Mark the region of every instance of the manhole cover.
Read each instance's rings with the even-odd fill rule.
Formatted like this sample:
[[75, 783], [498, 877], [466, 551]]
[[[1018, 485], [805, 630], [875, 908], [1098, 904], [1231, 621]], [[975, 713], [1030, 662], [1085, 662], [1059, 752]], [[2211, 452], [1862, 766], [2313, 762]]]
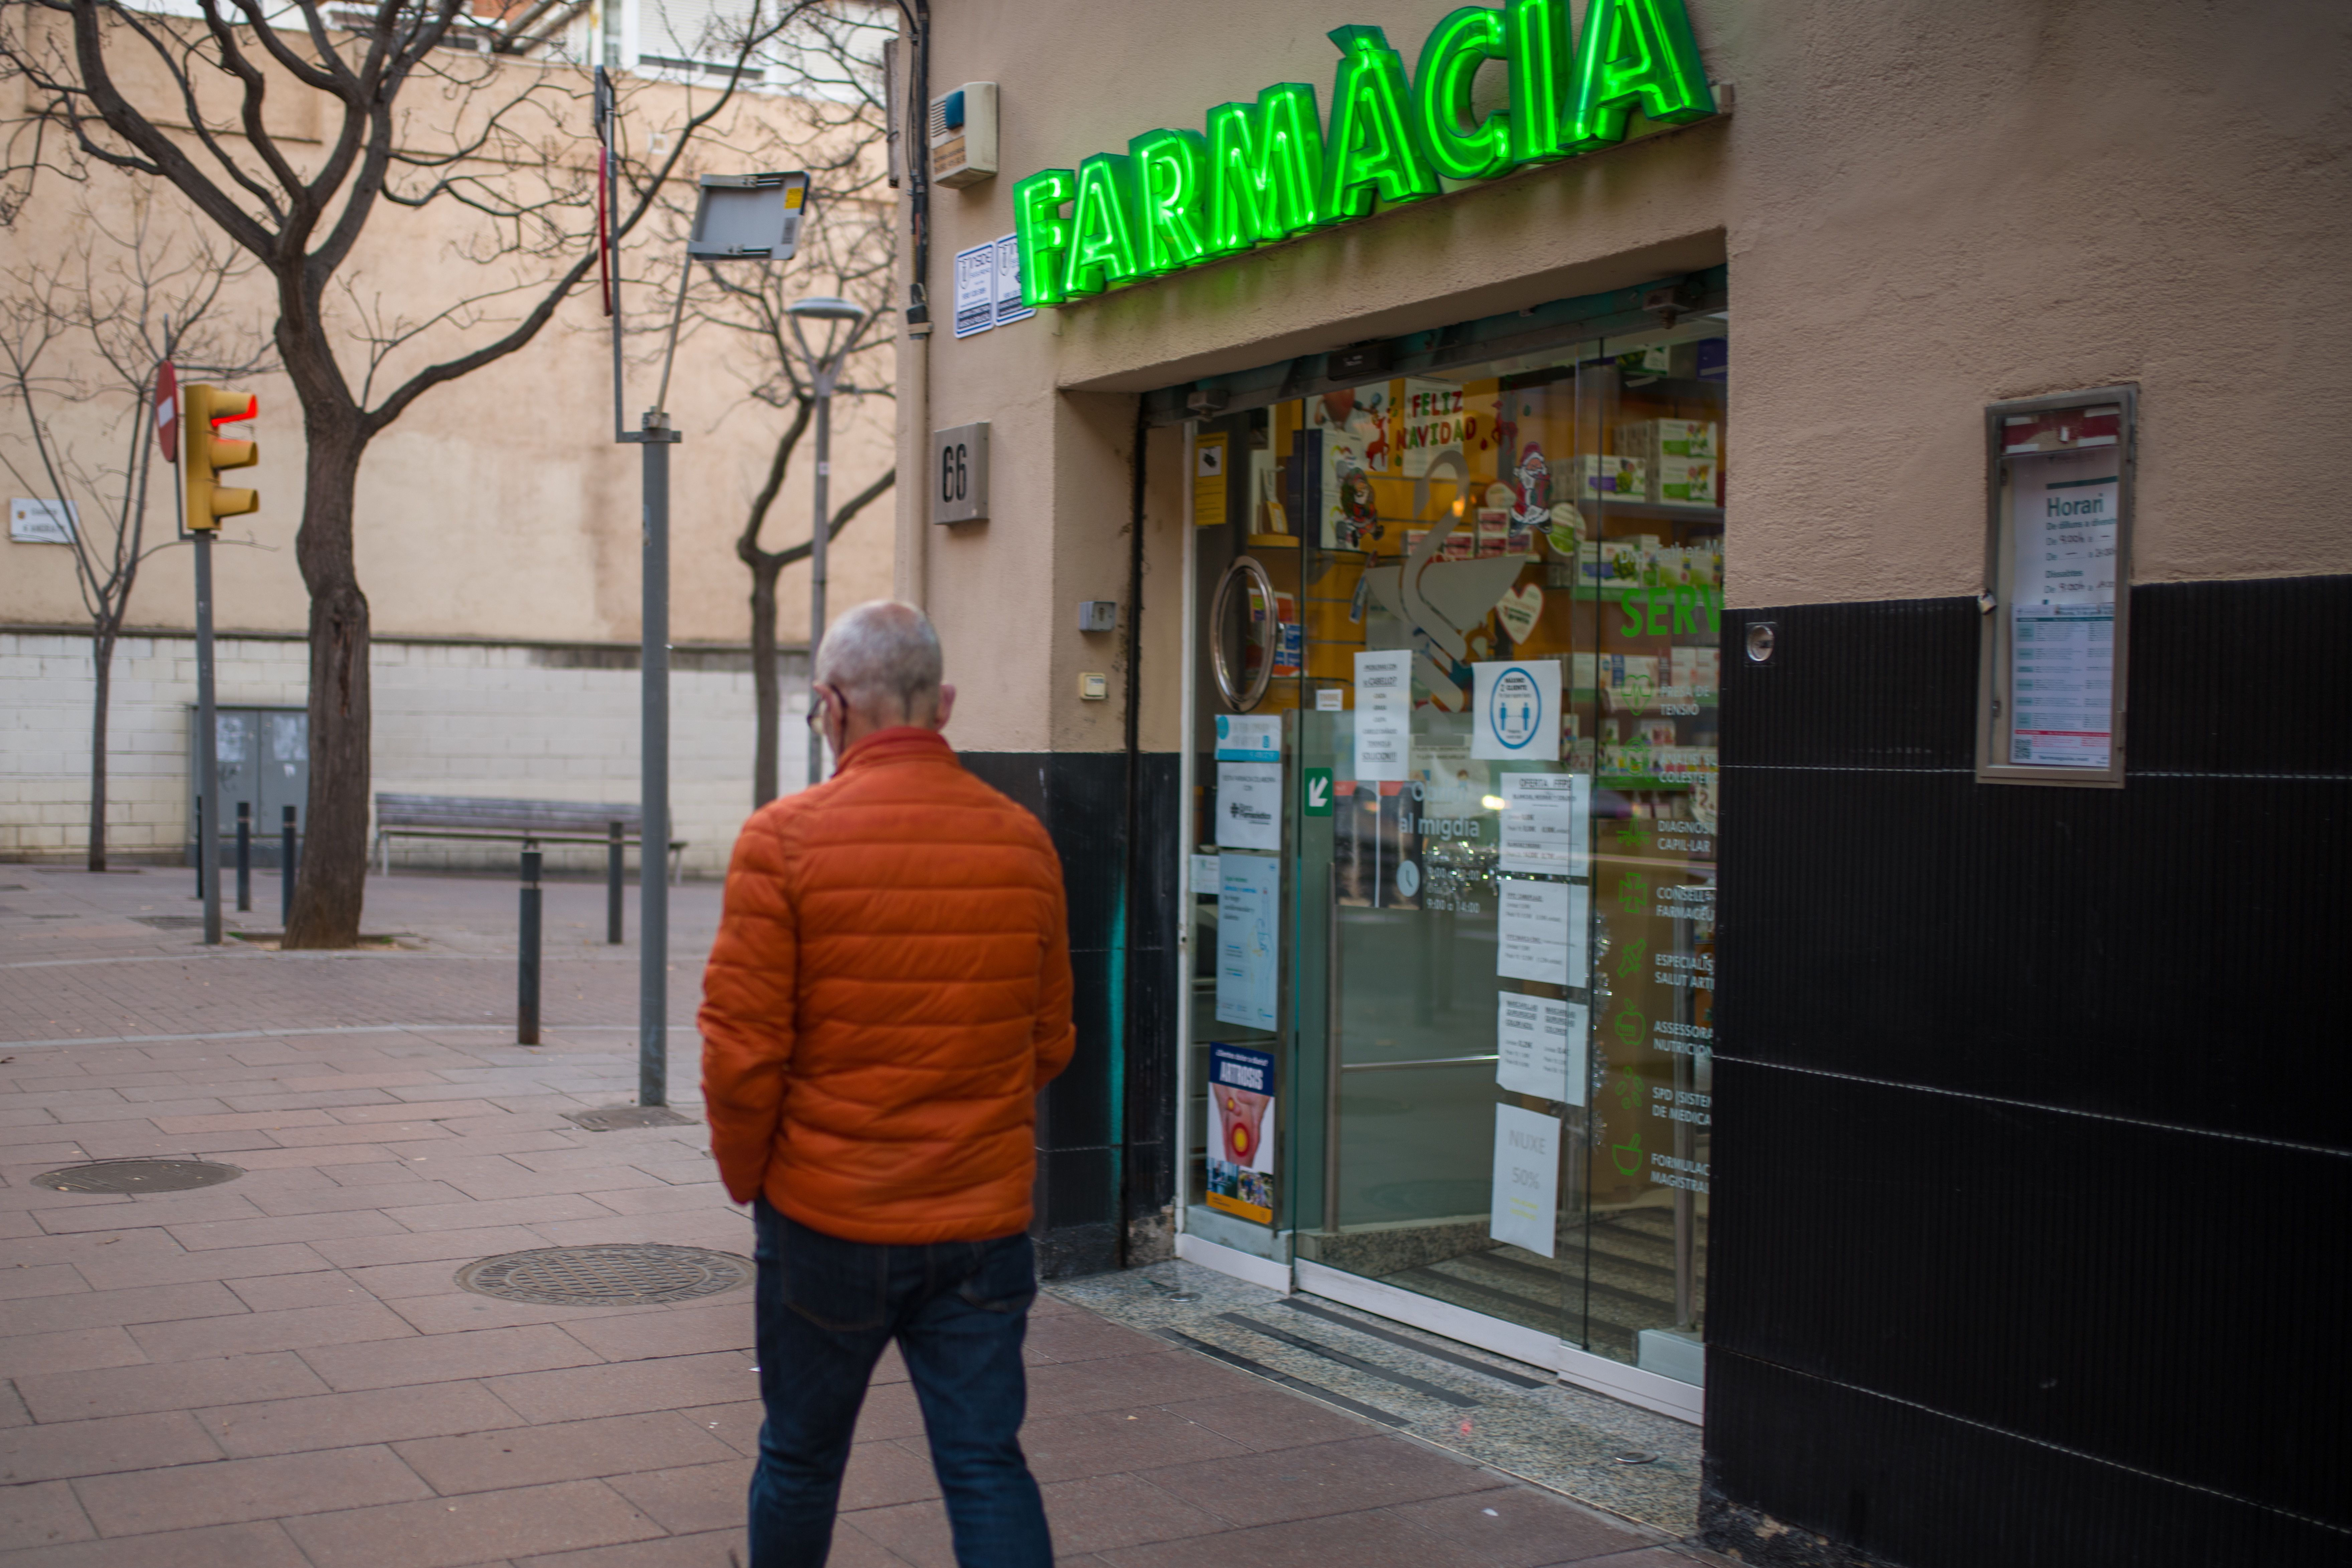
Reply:
[[694, 1125], [693, 1121], [665, 1107], [627, 1106], [563, 1113], [564, 1119], [588, 1131], [602, 1131], [645, 1127]]
[[698, 1247], [653, 1244], [618, 1244], [536, 1249], [497, 1256], [469, 1264], [457, 1271], [456, 1282], [463, 1289], [499, 1299], [549, 1305], [628, 1305], [674, 1302], [718, 1294], [751, 1281], [752, 1262], [736, 1255]]
[[35, 1185], [59, 1192], [96, 1194], [134, 1194], [188, 1190], [226, 1183], [245, 1173], [241, 1167], [204, 1161], [128, 1159], [71, 1166], [46, 1173], [33, 1178]]

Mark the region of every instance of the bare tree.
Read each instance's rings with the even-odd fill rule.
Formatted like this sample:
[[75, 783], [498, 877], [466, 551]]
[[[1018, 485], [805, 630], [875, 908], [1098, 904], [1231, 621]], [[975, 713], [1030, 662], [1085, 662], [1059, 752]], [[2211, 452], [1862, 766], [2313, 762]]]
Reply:
[[[178, 542], [176, 529], [150, 544], [145, 523], [150, 479], [162, 449], [155, 437], [155, 375], [160, 362], [175, 360], [184, 373], [208, 377], [240, 378], [264, 367], [269, 360], [259, 321], [227, 324], [219, 320], [224, 292], [256, 268], [216, 237], [201, 231], [169, 236], [148, 191], [134, 192], [127, 224], [118, 231], [84, 209], [78, 238], [54, 264], [35, 263], [0, 275], [0, 378], [22, 416], [21, 443], [0, 448], [0, 461], [23, 489], [62, 502], [78, 589], [91, 626], [93, 678], [87, 867], [96, 872], [107, 868], [108, 734], [112, 657], [144, 559]], [[86, 462], [70, 426], [121, 448], [118, 462]]]
[[[194, 18], [169, 18], [117, 0], [6, 0], [0, 4], [0, 72], [22, 80], [26, 104], [0, 185], [15, 200], [36, 168], [75, 176], [100, 165], [166, 183], [266, 272], [276, 296], [275, 347], [301, 406], [307, 465], [296, 554], [310, 598], [310, 852], [303, 858], [285, 946], [346, 947], [357, 942], [366, 869], [370, 761], [369, 605], [355, 572], [353, 525], [356, 477], [367, 447], [425, 395], [525, 348], [597, 266], [593, 216], [600, 182], [589, 150], [587, 77], [531, 46], [549, 5], [530, 4], [486, 16], [468, 0], [194, 0]], [[482, 283], [418, 321], [378, 315], [351, 283], [350, 267], [371, 222], [387, 207], [456, 209], [474, 225], [461, 258], [482, 264]], [[715, 89], [676, 84], [650, 159], [616, 145], [619, 235], [634, 232], [696, 141], [723, 114], [767, 40], [816, 0], [746, 0], [750, 17]], [[289, 103], [312, 110], [300, 135], [280, 134]]]
[[[754, 272], [712, 267], [689, 286], [686, 309], [695, 326], [751, 345], [756, 377], [744, 389], [748, 404], [778, 417], [765, 473], [750, 500], [735, 552], [751, 574], [751, 639], [756, 708], [753, 805], [764, 805], [780, 794], [782, 700], [777, 665], [779, 584], [785, 571], [812, 556], [813, 538], [773, 549], [762, 544], [763, 533], [813, 420], [817, 396], [806, 360], [813, 346], [821, 361], [839, 356], [836, 399], [889, 398], [890, 296], [896, 264], [896, 209], [886, 185], [887, 120], [881, 73], [881, 42], [895, 33], [898, 16], [880, 6], [845, 5], [811, 10], [773, 43], [772, 50], [791, 66], [803, 118], [791, 145], [765, 149], [806, 169], [811, 178], [809, 213], [793, 264]], [[812, 346], [787, 309], [793, 300], [813, 293], [846, 299], [866, 311], [856, 323], [826, 327], [827, 341]], [[826, 525], [828, 542], [896, 483], [895, 466], [885, 470], [835, 508]]]

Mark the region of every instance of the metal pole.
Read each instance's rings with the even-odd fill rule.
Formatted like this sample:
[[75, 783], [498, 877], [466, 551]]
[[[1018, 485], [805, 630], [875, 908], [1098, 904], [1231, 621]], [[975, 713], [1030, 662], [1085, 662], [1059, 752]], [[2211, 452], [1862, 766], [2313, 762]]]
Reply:
[[[809, 635], [809, 677], [813, 704], [818, 653], [825, 623], [829, 520], [829, 458], [830, 407], [835, 384], [835, 365], [830, 361], [814, 369], [815, 413], [815, 472], [814, 476], [811, 603]], [[824, 782], [824, 739], [821, 727], [810, 731], [807, 783], [813, 786]]]
[[236, 811], [236, 908], [241, 912], [249, 912], [252, 908], [251, 857], [252, 842], [252, 802], [239, 801]]
[[299, 863], [299, 842], [296, 806], [288, 804], [282, 809], [281, 843], [281, 929], [289, 925], [295, 883]]
[[656, 1107], [667, 1105], [667, 879], [664, 874], [668, 838], [668, 518], [670, 445], [676, 438], [663, 412], [647, 413], [641, 434], [643, 467], [642, 756], [640, 887], [640, 1105]]
[[212, 542], [209, 530], [194, 532], [197, 641], [198, 717], [200, 772], [198, 827], [200, 879], [204, 900], [204, 944], [218, 945], [223, 942], [219, 889], [219, 848], [217, 823], [206, 814], [216, 813], [219, 795], [216, 716], [214, 668]]
[[535, 1047], [540, 1041], [541, 915], [541, 851], [527, 847], [521, 854], [522, 888], [520, 893], [519, 947], [518, 1043]]
[[607, 943], [616, 945], [624, 942], [624, 904], [625, 866], [624, 845], [625, 824], [617, 819], [608, 824], [607, 863]]

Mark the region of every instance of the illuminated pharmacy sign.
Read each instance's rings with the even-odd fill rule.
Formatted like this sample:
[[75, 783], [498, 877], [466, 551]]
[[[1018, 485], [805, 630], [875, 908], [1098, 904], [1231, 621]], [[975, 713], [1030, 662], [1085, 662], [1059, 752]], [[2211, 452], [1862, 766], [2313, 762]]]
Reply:
[[[1044, 308], [1370, 215], [1377, 203], [1403, 204], [1440, 194], [1441, 181], [1475, 182], [1622, 142], [1634, 110], [1656, 124], [1685, 123], [1717, 112], [1682, 0], [1591, 0], [1583, 29], [1571, 39], [1567, 0], [1511, 0], [1499, 9], [1467, 5], [1443, 18], [1425, 39], [1412, 71], [1379, 26], [1342, 26], [1328, 34], [1339, 51], [1328, 127], [1311, 85], [1286, 81], [1265, 88], [1254, 102], [1225, 102], [1208, 110], [1204, 131], [1154, 129], [1131, 139], [1125, 153], [1097, 153], [1073, 169], [1042, 169], [1013, 187], [1021, 289], [1026, 305]], [[1507, 102], [1472, 122], [1472, 80], [1487, 60], [1503, 62], [1508, 78]]]

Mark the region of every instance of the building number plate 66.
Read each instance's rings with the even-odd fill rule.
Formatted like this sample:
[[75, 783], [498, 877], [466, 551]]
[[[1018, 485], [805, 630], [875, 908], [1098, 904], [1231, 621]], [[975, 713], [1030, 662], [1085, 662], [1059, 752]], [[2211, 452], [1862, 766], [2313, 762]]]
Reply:
[[988, 517], [988, 424], [982, 422], [937, 431], [934, 436], [936, 488], [933, 499], [932, 521], [942, 524], [984, 520]]

